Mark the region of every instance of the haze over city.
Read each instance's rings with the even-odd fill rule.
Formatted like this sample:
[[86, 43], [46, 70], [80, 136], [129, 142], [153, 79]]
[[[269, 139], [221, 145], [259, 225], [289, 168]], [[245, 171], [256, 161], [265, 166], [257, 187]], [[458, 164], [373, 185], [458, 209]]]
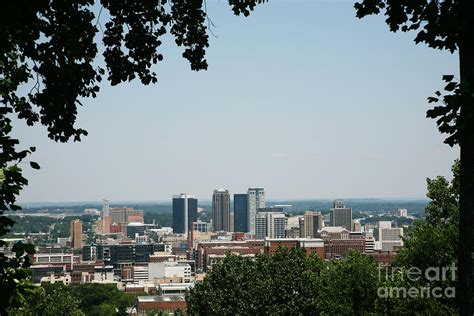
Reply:
[[97, 99], [85, 100], [76, 124], [90, 132], [80, 143], [56, 144], [49, 140], [44, 129], [18, 124], [15, 132], [24, 145], [35, 145], [38, 149], [31, 159], [40, 162], [42, 169], [37, 171], [24, 168], [29, 184], [18, 199], [22, 202], [63, 201], [98, 201], [105, 197], [113, 201], [169, 200], [173, 194], [188, 192], [208, 201], [214, 188], [225, 187], [233, 193], [245, 192], [249, 186], [265, 186], [269, 199], [334, 198], [424, 198], [426, 193], [426, 177], [449, 176], [451, 163], [458, 155], [458, 149], [441, 144], [443, 137], [437, 130], [434, 121], [426, 119], [427, 97], [442, 88], [441, 77], [457, 68], [457, 56], [414, 44], [412, 35], [389, 33], [382, 16], [356, 20], [352, 1], [281, 2], [272, 0], [246, 18], [234, 16], [225, 3], [208, 2], [208, 12], [215, 25], [206, 57], [210, 65], [208, 71], [192, 72], [170, 38], [163, 45], [165, 60], [155, 69], [160, 77], [157, 85], [143, 86], [136, 82], [111, 88], [105, 82]]

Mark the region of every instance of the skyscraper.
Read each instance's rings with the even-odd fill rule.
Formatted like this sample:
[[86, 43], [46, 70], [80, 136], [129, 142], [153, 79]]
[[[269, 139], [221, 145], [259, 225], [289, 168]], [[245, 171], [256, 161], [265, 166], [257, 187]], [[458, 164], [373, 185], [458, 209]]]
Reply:
[[110, 233], [110, 226], [112, 222], [112, 218], [110, 216], [110, 211], [109, 202], [107, 199], [103, 199], [103, 206], [101, 215], [101, 219], [98, 223], [98, 231], [103, 234], [107, 234]]
[[174, 195], [172, 200], [173, 208], [172, 228], [174, 233], [183, 234], [187, 234], [189, 230], [191, 230], [193, 226], [193, 222], [197, 221], [197, 206], [198, 202], [195, 196], [184, 193], [178, 195]]
[[303, 237], [308, 238], [313, 238], [317, 237], [318, 230], [322, 230], [323, 217], [321, 213], [320, 212], [306, 211], [304, 215], [304, 233]]
[[265, 194], [263, 188], [249, 188], [247, 192], [248, 198], [248, 232], [255, 234], [256, 231], [255, 220], [258, 209], [265, 208]]
[[228, 189], [221, 189], [217, 190], [214, 190], [212, 200], [212, 209], [213, 229], [215, 232], [220, 231], [230, 231], [230, 195]]
[[102, 217], [103, 218], [107, 217], [108, 215], [109, 217], [109, 209], [110, 211], [109, 205], [109, 201], [107, 199], [103, 199]]
[[256, 227], [256, 239], [264, 239], [265, 237], [272, 238], [285, 238], [285, 231], [287, 219], [284, 213], [280, 212], [265, 212], [257, 212], [255, 221]]
[[71, 245], [73, 249], [82, 249], [82, 224], [81, 220], [77, 219], [71, 221], [70, 227]]
[[234, 194], [234, 231], [237, 232], [248, 232], [248, 201], [247, 194]]
[[333, 206], [334, 207], [330, 210], [331, 214], [331, 226], [341, 226], [345, 228], [350, 231], [352, 228], [352, 209], [348, 208], [346, 208], [344, 201], [340, 200], [335, 200]]

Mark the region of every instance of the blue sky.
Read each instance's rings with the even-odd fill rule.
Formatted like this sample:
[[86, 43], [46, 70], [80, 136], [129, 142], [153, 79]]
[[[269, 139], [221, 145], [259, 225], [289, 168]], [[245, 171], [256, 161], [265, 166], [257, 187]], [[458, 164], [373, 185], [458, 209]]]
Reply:
[[43, 128], [28, 128], [18, 125], [15, 132], [24, 145], [36, 145], [38, 149], [33, 158], [41, 164], [41, 171], [26, 170], [30, 185], [23, 191], [20, 201], [96, 201], [106, 197], [112, 200], [165, 200], [180, 192], [192, 193], [203, 199], [209, 199], [214, 188], [226, 187], [233, 193], [244, 192], [248, 186], [264, 186], [268, 198], [360, 198], [365, 197], [396, 198], [424, 198], [426, 189], [426, 177], [449, 175], [452, 162], [458, 155], [458, 149], [443, 144], [434, 122], [424, 117], [428, 106], [426, 98], [442, 87], [441, 75], [458, 73], [457, 56], [413, 44], [413, 34], [389, 33], [382, 16], [356, 20], [351, 1], [273, 1], [261, 6], [249, 17], [235, 17], [225, 1], [208, 1], [208, 12], [216, 26], [207, 54], [209, 71], [192, 72], [169, 36], [164, 42], [164, 60], [156, 69], [159, 75], [158, 85], [142, 86], [137, 82], [112, 87], [105, 82], [98, 98], [84, 101], [79, 114], [78, 125], [90, 133], [81, 143], [56, 144], [48, 139]]

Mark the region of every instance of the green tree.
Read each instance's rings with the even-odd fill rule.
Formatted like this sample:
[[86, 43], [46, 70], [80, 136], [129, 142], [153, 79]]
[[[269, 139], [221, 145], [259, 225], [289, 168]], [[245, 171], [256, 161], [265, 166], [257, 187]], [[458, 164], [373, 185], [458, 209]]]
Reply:
[[448, 266], [457, 261], [459, 234], [459, 161], [456, 161], [452, 168], [453, 178], [451, 182], [447, 181], [444, 177], [440, 176], [434, 179], [427, 179], [428, 197], [431, 200], [426, 208], [426, 220], [421, 222], [416, 222], [410, 235], [404, 238], [405, 247], [400, 250], [397, 254], [396, 266], [400, 266], [409, 267], [413, 266], [425, 269], [431, 266], [441, 267]]
[[412, 1], [402, 0], [398, 1], [386, 0], [363, 0], [355, 4], [358, 18], [383, 12], [387, 17], [386, 22], [392, 32], [400, 31], [404, 32], [417, 31], [415, 42], [425, 44], [433, 48], [453, 52], [458, 51], [460, 75], [459, 83], [454, 81], [454, 75], [446, 75], [442, 78], [446, 83], [445, 90], [447, 94], [443, 95], [438, 91], [434, 97], [430, 97], [427, 101], [440, 104], [427, 112], [427, 117], [437, 119], [437, 124], [440, 132], [449, 134], [445, 142], [452, 146], [456, 144], [460, 145], [459, 214], [459, 242], [458, 262], [459, 268], [458, 299], [461, 315], [472, 315], [474, 311], [474, 261], [474, 193], [474, 8], [474, 2], [470, 0], [428, 0]]
[[316, 255], [307, 257], [302, 250], [280, 248], [274, 256], [259, 255], [253, 260], [249, 258], [233, 255], [227, 255], [222, 261], [215, 264], [210, 272], [201, 284], [196, 284], [187, 297], [188, 307], [187, 312], [191, 315], [307, 315], [332, 314], [365, 314], [374, 313], [377, 299], [378, 275], [377, 265], [372, 258], [353, 252], [344, 259], [324, 262]]
[[107, 284], [87, 283], [71, 288], [71, 292], [78, 300], [80, 309], [87, 315], [105, 315], [104, 313], [111, 310], [113, 306], [114, 314], [112, 315], [126, 315], [126, 309], [133, 305], [133, 296], [129, 296], [122, 291], [118, 290], [115, 284]]
[[356, 315], [369, 314], [375, 312], [375, 302], [377, 298], [378, 276], [377, 264], [372, 258], [356, 252], [350, 252], [346, 257], [339, 260], [332, 260], [325, 265], [320, 277], [320, 284], [319, 295], [317, 298], [317, 305], [322, 314]]
[[20, 242], [13, 245], [12, 250], [15, 254], [15, 258], [9, 258], [0, 252], [0, 306], [4, 306], [4, 310], [0, 310], [0, 315], [4, 315], [6, 312], [6, 307], [18, 307], [23, 305], [27, 297], [35, 288], [29, 280], [31, 276], [31, 272], [28, 268], [30, 265], [30, 260], [27, 253], [34, 253], [34, 246], [30, 244], [24, 244]]
[[17, 308], [11, 309], [8, 312], [9, 315], [33, 315], [56, 316], [80, 316], [85, 315], [79, 308], [79, 302], [63, 284], [53, 284], [55, 285], [50, 285], [45, 288], [41, 287], [36, 287], [27, 297], [23, 305]]
[[[431, 200], [426, 208], [426, 220], [415, 222], [414, 227], [408, 236], [404, 238], [405, 247], [398, 252], [394, 267], [402, 268], [406, 271], [411, 268], [415, 268], [425, 271], [431, 267], [450, 267], [457, 262], [459, 235], [459, 160], [452, 166], [453, 178], [450, 182], [440, 175], [434, 179], [427, 179], [428, 196]], [[385, 302], [380, 304], [393, 305], [401, 312], [409, 311], [432, 312], [451, 314], [457, 310], [456, 301], [451, 298], [442, 296], [441, 298], [417, 299], [393, 300], [389, 303]], [[406, 278], [393, 283], [389, 286], [418, 287], [426, 286], [445, 288], [455, 286], [450, 269], [446, 280], [427, 281], [424, 277], [417, 281], [412, 281]]]

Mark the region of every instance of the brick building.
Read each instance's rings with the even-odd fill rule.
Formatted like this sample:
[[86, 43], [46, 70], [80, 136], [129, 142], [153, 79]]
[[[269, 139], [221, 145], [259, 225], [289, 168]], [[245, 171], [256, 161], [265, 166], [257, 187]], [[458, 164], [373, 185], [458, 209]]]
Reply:
[[306, 255], [317, 254], [320, 258], [325, 259], [325, 251], [324, 242], [322, 239], [304, 238], [296, 238], [274, 239], [266, 238], [264, 247], [265, 253], [271, 256], [275, 254], [279, 247], [285, 247], [289, 249], [293, 249], [294, 248], [299, 249], [303, 249]]

